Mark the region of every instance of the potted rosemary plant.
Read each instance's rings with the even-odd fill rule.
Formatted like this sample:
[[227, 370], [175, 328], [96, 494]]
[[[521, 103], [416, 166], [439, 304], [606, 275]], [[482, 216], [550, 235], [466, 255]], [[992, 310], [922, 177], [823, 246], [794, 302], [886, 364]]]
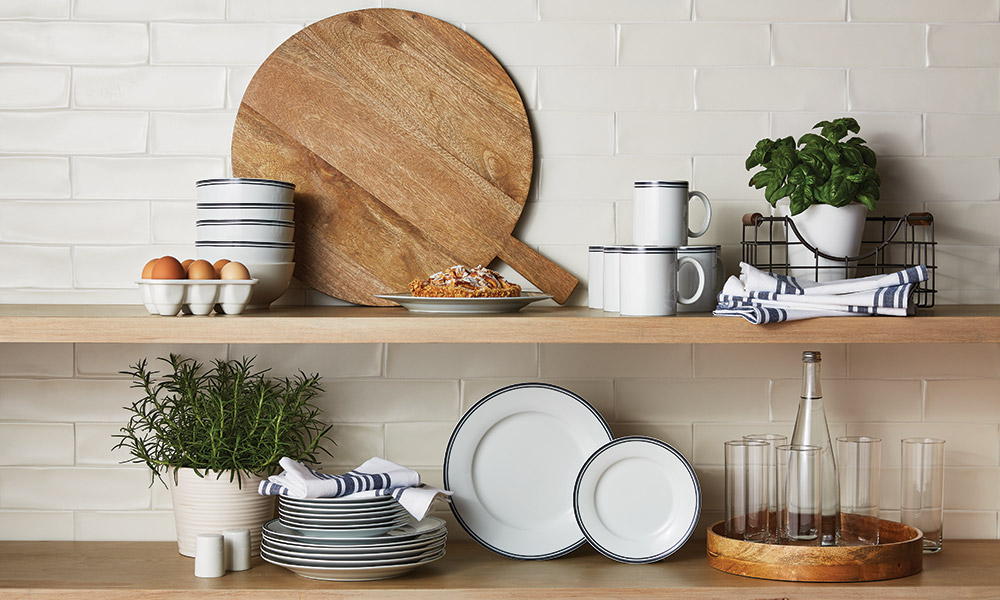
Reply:
[[[877, 156], [861, 137], [844, 138], [851, 133], [859, 134], [860, 126], [854, 118], [845, 117], [818, 123], [813, 128], [820, 128], [820, 134], [806, 133], [796, 142], [792, 137], [760, 140], [745, 162], [747, 170], [764, 167], [751, 176], [749, 186], [765, 190], [765, 198], [776, 209], [779, 216], [789, 217], [802, 237], [789, 228], [786, 234], [789, 264], [814, 265], [809, 269], [791, 271], [794, 276], [814, 275], [818, 281], [843, 277], [847, 268], [847, 260], [835, 261], [819, 257], [801, 243], [806, 242], [824, 254], [843, 258], [857, 256], [868, 211], [874, 210], [879, 194], [880, 177], [876, 169]], [[840, 266], [837, 270], [814, 268]]]
[[180, 554], [194, 556], [196, 535], [231, 528], [250, 528], [253, 553], [259, 552], [262, 525], [273, 516], [273, 496], [261, 496], [256, 491], [261, 480], [280, 470], [278, 462], [283, 456], [315, 464], [318, 452], [329, 452], [320, 444], [329, 438], [330, 427], [320, 419], [320, 410], [311, 401], [321, 390], [319, 376], [301, 373], [292, 378], [272, 378], [252, 367], [252, 359], [214, 361], [209, 369], [196, 361], [171, 354], [165, 361], [171, 370], [161, 375], [142, 360], [121, 373], [132, 376], [132, 387], [141, 391], [141, 397], [129, 407], [130, 419], [115, 437], [120, 438], [115, 448], [126, 448], [132, 455], [128, 462], [148, 465], [153, 483], [158, 478], [170, 487]]

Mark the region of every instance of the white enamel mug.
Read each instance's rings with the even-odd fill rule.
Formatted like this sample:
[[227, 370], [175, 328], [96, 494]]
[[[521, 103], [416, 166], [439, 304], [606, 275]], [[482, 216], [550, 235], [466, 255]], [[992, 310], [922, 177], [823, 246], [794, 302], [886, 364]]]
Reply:
[[[678, 247], [650, 246], [622, 246], [620, 252], [620, 311], [622, 315], [635, 316], [670, 316], [676, 314], [678, 304], [686, 305], [696, 302], [703, 294], [706, 288], [705, 271], [698, 261], [690, 257], [678, 258]], [[693, 295], [681, 296], [678, 292], [678, 279], [680, 266], [691, 265], [698, 275], [698, 286]]]
[[620, 308], [620, 261], [622, 246], [603, 246], [602, 292], [603, 310], [609, 312], [618, 312]]
[[[715, 245], [701, 245], [699, 246], [683, 246], [678, 249], [678, 257], [689, 257], [697, 261], [703, 268], [705, 275], [705, 290], [699, 299], [690, 304], [683, 304], [678, 306], [678, 312], [711, 312], [717, 307], [717, 297], [725, 281], [725, 271], [721, 257], [721, 246]], [[695, 269], [688, 266], [679, 269], [678, 292], [682, 295], [691, 295], [697, 289], [698, 281]]]
[[[684, 246], [688, 244], [689, 237], [694, 238], [704, 235], [708, 230], [711, 220], [711, 207], [708, 197], [700, 191], [689, 191], [688, 181], [635, 181], [634, 185], [633, 204], [633, 241], [636, 245], [657, 246]], [[704, 222], [697, 232], [689, 230], [689, 202], [696, 197], [703, 202], [705, 210]]]
[[588, 307], [594, 309], [603, 309], [604, 305], [603, 296], [603, 284], [604, 246], [600, 245], [592, 245], [588, 247]]

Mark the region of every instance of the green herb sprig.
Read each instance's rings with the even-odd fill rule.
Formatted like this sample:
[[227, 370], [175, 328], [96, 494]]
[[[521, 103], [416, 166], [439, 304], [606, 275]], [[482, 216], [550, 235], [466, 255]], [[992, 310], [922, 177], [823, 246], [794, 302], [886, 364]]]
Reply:
[[121, 439], [113, 449], [126, 448], [133, 458], [122, 462], [146, 464], [151, 470], [153, 481], [165, 471], [192, 468], [199, 477], [214, 471], [219, 478], [226, 472], [242, 486], [242, 477], [271, 475], [279, 470], [278, 461], [284, 456], [316, 464], [318, 452], [331, 453], [320, 444], [325, 440], [333, 441], [329, 434], [331, 427], [320, 419], [321, 410], [311, 402], [321, 390], [319, 374], [307, 375], [301, 371], [293, 378], [271, 378], [252, 368], [253, 357], [226, 361], [215, 359], [207, 370], [196, 360], [172, 354], [162, 359], [170, 365], [172, 371], [157, 377], [161, 372], [149, 370], [145, 358], [121, 372], [133, 378], [132, 388], [141, 390], [143, 396], [126, 408], [131, 414], [129, 421], [114, 437]]
[[749, 185], [757, 189], [765, 188], [765, 198], [773, 206], [782, 198], [789, 198], [791, 215], [797, 215], [812, 205], [821, 203], [839, 207], [855, 202], [863, 204], [872, 211], [879, 196], [880, 177], [876, 169], [877, 155], [866, 144], [864, 139], [856, 137], [841, 141], [850, 132], [859, 133], [860, 127], [855, 119], [846, 117], [815, 124], [814, 128], [821, 128], [820, 135], [808, 132], [795, 142], [792, 137], [760, 140], [747, 159], [745, 165], [748, 171], [758, 166], [765, 167], [750, 178]]

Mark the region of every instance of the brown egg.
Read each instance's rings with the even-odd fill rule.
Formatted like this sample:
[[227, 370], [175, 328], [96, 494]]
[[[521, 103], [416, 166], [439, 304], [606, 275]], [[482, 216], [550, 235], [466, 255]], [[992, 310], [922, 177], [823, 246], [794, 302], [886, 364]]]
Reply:
[[164, 256], [158, 260], [151, 270], [151, 279], [186, 279], [186, 274], [182, 265], [177, 259], [171, 256]]
[[229, 262], [221, 269], [221, 279], [226, 280], [246, 280], [251, 279], [249, 271], [242, 263], [236, 262]]
[[159, 259], [155, 258], [146, 263], [142, 270], [141, 275], [141, 279], [147, 279], [151, 278], [153, 269], [155, 265]]
[[224, 266], [230, 262], [228, 259], [218, 259], [213, 265], [216, 272], [221, 276], [221, 272]]
[[187, 272], [190, 266], [194, 261], [194, 259], [187, 259], [183, 261], [182, 260], [181, 264], [185, 271], [186, 272]]
[[211, 280], [218, 279], [219, 277], [212, 264], [205, 260], [193, 260], [187, 270], [187, 275], [189, 280]]

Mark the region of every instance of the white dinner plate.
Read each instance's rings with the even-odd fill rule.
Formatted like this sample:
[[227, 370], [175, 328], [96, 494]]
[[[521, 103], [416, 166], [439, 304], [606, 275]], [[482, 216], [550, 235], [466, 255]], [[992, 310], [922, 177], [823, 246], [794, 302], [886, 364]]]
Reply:
[[268, 562], [285, 568], [305, 578], [333, 581], [366, 581], [387, 579], [403, 575], [422, 565], [436, 561], [444, 556], [444, 551], [438, 555], [419, 562], [399, 565], [337, 568], [304, 566], [293, 564], [262, 554], [262, 558]]
[[602, 554], [624, 563], [649, 563], [663, 559], [678, 550], [691, 536], [697, 523], [701, 502], [700, 488], [695, 472], [687, 460], [671, 446], [657, 439], [641, 436], [630, 436], [615, 440], [598, 449], [585, 463], [576, 481], [573, 499], [576, 518], [588, 541]]
[[308, 557], [352, 557], [387, 556], [392, 557], [420, 553], [431, 547], [442, 545], [446, 542], [447, 534], [443, 530], [441, 533], [428, 538], [402, 542], [397, 544], [381, 544], [366, 546], [323, 545], [311, 544], [302, 544], [264, 536], [262, 543], [273, 549], [286, 553], [299, 554]]
[[508, 298], [460, 298], [438, 297], [415, 297], [408, 293], [390, 294], [376, 294], [375, 297], [396, 302], [411, 312], [422, 313], [494, 314], [516, 312], [531, 303], [552, 298], [552, 295], [536, 292], [522, 292], [521, 296]]
[[262, 549], [276, 557], [296, 562], [308, 560], [323, 561], [327, 563], [344, 563], [335, 565], [329, 564], [325, 565], [319, 564], [313, 566], [373, 566], [375, 560], [381, 564], [411, 562], [442, 550], [445, 546], [445, 539], [436, 543], [419, 548], [392, 552], [344, 554], [328, 554], [316, 552], [310, 553], [290, 550], [277, 546], [270, 542], [263, 543]]
[[318, 525], [302, 524], [292, 524], [282, 521], [283, 524], [308, 537], [319, 538], [366, 538], [382, 536], [395, 529], [408, 523], [408, 519], [404, 518], [397, 521], [373, 527], [327, 527]]
[[284, 526], [276, 519], [266, 522], [263, 527], [263, 535], [294, 542], [316, 544], [334, 544], [358, 546], [375, 545], [415, 540], [420, 537], [431, 537], [424, 534], [436, 534], [445, 529], [445, 522], [441, 519], [434, 517], [425, 517], [422, 521], [403, 525], [395, 528], [383, 535], [360, 538], [317, 537], [303, 533], [297, 529]]
[[543, 383], [525, 383], [505, 387], [486, 396], [466, 412], [451, 436], [444, 461], [444, 481], [446, 489], [453, 491], [452, 510], [460, 523], [480, 544], [503, 556], [519, 559], [547, 559], [561, 556], [580, 546], [585, 541], [574, 516], [571, 491], [579, 470], [592, 452], [612, 439], [611, 430], [598, 412], [582, 398], [563, 388]]

